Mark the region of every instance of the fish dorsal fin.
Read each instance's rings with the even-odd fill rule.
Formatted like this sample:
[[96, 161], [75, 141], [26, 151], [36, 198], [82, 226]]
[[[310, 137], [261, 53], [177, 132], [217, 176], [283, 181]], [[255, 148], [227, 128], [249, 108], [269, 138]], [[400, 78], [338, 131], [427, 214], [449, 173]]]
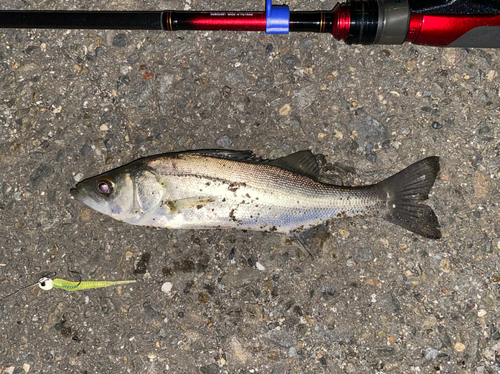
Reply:
[[257, 156], [251, 151], [222, 150], [218, 149], [208, 149], [206, 150], [201, 150], [187, 151], [187, 153], [193, 153], [206, 155], [220, 158], [224, 158], [236, 161], [249, 162], [269, 162]]
[[308, 177], [316, 181], [319, 179], [320, 169], [317, 161], [311, 151], [306, 150], [294, 153], [285, 157], [274, 160], [268, 164], [285, 169]]
[[206, 155], [220, 158], [224, 158], [236, 161], [255, 163], [266, 164], [282, 168], [283, 169], [306, 176], [317, 181], [320, 173], [320, 169], [317, 161], [312, 152], [308, 150], [300, 151], [284, 157], [274, 160], [267, 160], [255, 155], [252, 151], [221, 150], [217, 149], [212, 150], [201, 150], [189, 151], [186, 153], [193, 153]]

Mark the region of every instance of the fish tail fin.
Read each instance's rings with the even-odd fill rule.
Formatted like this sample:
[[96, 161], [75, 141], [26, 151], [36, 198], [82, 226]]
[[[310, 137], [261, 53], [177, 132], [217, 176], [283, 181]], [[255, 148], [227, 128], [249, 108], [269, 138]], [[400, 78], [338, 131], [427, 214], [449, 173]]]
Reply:
[[382, 211], [382, 218], [415, 233], [427, 238], [436, 239], [441, 238], [441, 233], [439, 229], [439, 222], [432, 208], [418, 202], [428, 199], [428, 194], [434, 183], [440, 168], [439, 163], [439, 157], [434, 156], [426, 158], [415, 163], [396, 174], [377, 184], [376, 187], [387, 194], [387, 208]]

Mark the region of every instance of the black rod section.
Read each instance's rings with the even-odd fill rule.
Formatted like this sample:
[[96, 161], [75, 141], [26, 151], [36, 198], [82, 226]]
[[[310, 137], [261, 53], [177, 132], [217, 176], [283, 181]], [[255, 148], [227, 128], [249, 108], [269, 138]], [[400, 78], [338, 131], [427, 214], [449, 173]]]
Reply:
[[300, 32], [331, 33], [333, 25], [333, 11], [307, 11], [309, 12], [301, 11], [295, 12], [290, 12], [289, 29], [294, 32]]
[[139, 30], [164, 30], [162, 16], [163, 12], [159, 11], [0, 11], [0, 28], [39, 28], [62, 29], [116, 29]]

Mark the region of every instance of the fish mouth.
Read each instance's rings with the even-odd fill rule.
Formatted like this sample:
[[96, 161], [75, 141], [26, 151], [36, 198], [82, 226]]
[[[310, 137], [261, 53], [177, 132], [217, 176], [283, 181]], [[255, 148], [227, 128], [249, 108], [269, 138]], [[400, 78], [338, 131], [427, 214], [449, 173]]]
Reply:
[[78, 189], [74, 188], [72, 188], [71, 190], [70, 188], [70, 193], [73, 197], [75, 199], [81, 201], [83, 200], [83, 197]]

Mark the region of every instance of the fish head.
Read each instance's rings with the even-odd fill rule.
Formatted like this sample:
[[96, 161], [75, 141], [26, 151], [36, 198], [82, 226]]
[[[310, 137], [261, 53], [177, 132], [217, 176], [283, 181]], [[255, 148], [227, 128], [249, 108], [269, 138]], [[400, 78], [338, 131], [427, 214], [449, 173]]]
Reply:
[[138, 164], [130, 164], [130, 165], [116, 169], [82, 181], [75, 186], [71, 191], [73, 197], [93, 209], [99, 212], [118, 220], [134, 224], [141, 224], [145, 216], [156, 208], [161, 205], [164, 192], [164, 188], [163, 183], [159, 180], [154, 172]]
[[133, 210], [134, 202], [134, 187], [132, 178], [130, 173], [125, 170], [116, 169], [116, 171], [107, 172], [84, 180], [80, 182], [70, 191], [73, 197], [91, 208], [99, 212], [121, 220], [120, 216], [129, 214]]

